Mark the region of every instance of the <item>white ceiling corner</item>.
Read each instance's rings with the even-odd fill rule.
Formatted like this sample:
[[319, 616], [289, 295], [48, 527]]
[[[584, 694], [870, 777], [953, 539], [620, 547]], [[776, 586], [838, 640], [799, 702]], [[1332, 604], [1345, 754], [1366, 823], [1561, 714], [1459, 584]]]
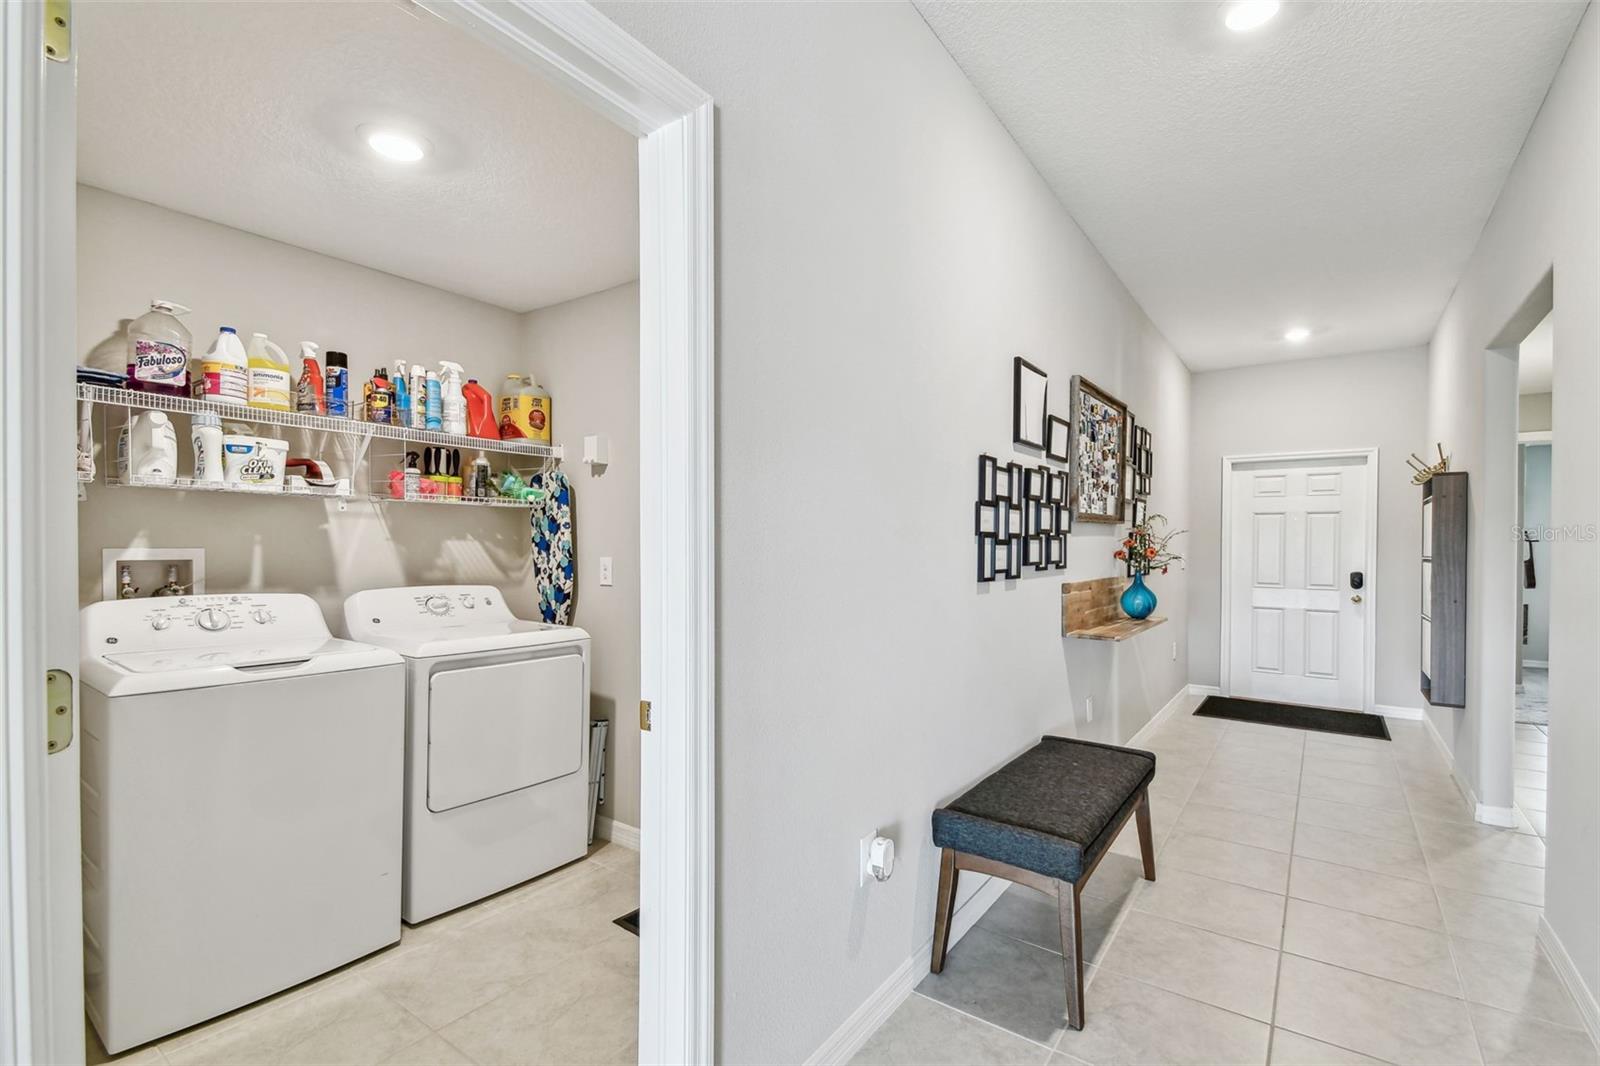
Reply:
[[[1278, 18], [1253, 35], [1236, 35], [1223, 28], [1217, 3], [975, 3], [915, 0], [929, 25], [1149, 315], [1194, 371], [1416, 345], [1427, 342], [1535, 117], [1585, 6], [1582, 2], [1286, 3]], [[1310, 341], [1292, 346], [1282, 340], [1283, 329], [1300, 323], [1312, 329]]]
[[[511, 59], [413, 7], [392, 3], [171, 3], [123, 2], [78, 5], [76, 12], [79, 77], [79, 175], [82, 182], [521, 312], [601, 290], [638, 278], [637, 148], [635, 139]], [[436, 152], [415, 167], [387, 164], [365, 148], [355, 128], [374, 122], [405, 123], [432, 143]]]

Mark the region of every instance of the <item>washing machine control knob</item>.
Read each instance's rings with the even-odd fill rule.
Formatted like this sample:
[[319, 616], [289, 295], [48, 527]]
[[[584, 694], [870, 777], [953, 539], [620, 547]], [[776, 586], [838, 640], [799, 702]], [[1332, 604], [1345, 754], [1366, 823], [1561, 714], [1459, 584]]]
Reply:
[[161, 615], [151, 618], [151, 625], [154, 630], [161, 631], [168, 629], [172, 621], [167, 616]]
[[266, 608], [256, 608], [251, 613], [252, 620], [259, 624], [270, 624], [273, 620], [273, 616]]
[[451, 609], [450, 601], [445, 596], [439, 595], [431, 595], [425, 601], [424, 606], [430, 613], [440, 616], [447, 614]]
[[213, 632], [219, 632], [228, 628], [231, 623], [231, 619], [225, 610], [214, 608], [204, 608], [196, 614], [196, 623], [201, 629]]
[[462, 594], [460, 598], [461, 603], [464, 608], [469, 609], [475, 608], [475, 598], [470, 594]]

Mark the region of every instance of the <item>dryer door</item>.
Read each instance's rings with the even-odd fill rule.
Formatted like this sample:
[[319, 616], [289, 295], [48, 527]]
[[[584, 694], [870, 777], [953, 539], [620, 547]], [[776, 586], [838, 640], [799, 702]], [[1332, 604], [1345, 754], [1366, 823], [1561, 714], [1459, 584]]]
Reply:
[[584, 667], [581, 655], [572, 653], [521, 661], [435, 672], [430, 679], [429, 720], [428, 809], [437, 812], [536, 785], [580, 770], [589, 712], [584, 704]]

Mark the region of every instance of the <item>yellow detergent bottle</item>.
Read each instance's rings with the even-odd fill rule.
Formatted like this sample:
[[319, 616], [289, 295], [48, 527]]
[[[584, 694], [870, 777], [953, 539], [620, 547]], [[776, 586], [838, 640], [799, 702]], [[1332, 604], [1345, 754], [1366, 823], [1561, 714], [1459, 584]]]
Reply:
[[525, 439], [547, 444], [551, 442], [551, 425], [552, 403], [548, 392], [537, 384], [531, 375], [508, 374], [500, 402], [500, 435], [502, 439]]
[[269, 340], [265, 333], [253, 333], [248, 352], [248, 406], [283, 411], [293, 411], [293, 389], [291, 364], [284, 350]]

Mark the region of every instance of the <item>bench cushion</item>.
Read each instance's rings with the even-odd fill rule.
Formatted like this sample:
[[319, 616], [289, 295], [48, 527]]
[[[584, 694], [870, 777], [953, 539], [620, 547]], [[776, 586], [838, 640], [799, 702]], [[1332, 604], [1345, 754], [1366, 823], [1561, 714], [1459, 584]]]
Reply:
[[1074, 883], [1111, 842], [1111, 830], [1137, 802], [1140, 794], [1154, 776], [1156, 759], [1153, 753], [1074, 739], [1047, 737], [933, 815], [934, 844], [997, 861]]

